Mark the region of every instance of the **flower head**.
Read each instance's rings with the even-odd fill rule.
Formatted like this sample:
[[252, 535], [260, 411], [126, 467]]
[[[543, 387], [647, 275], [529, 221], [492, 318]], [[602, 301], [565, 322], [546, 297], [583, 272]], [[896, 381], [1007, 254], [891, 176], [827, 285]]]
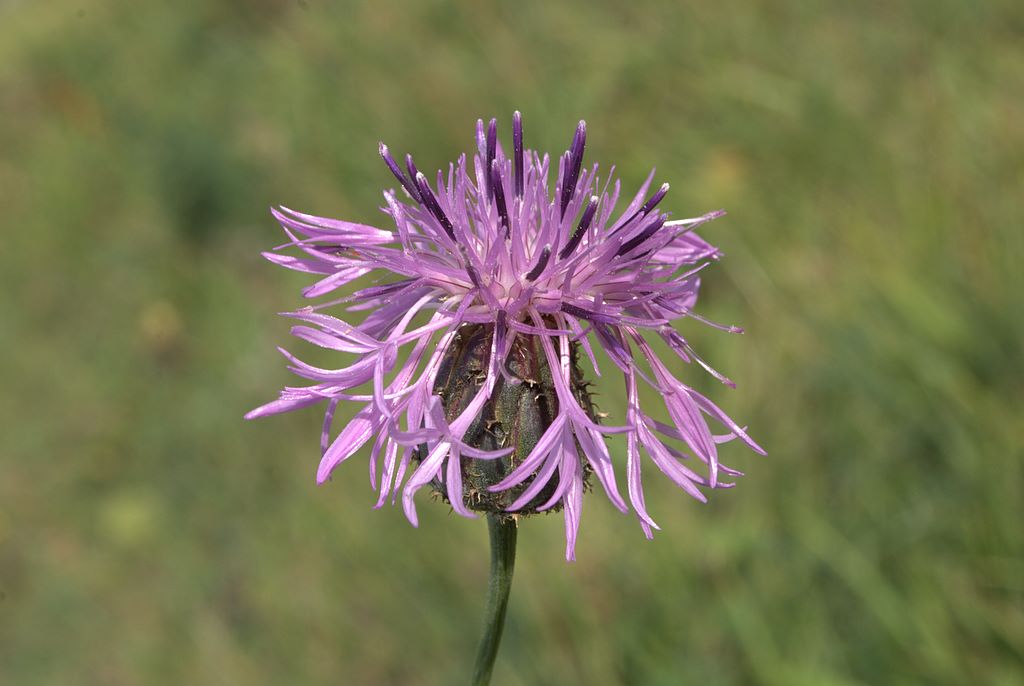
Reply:
[[[723, 212], [672, 221], [660, 208], [669, 184], [650, 192], [654, 171], [622, 209], [619, 180], [599, 179], [597, 165], [583, 166], [587, 127], [581, 120], [568, 150], [555, 160], [524, 148], [520, 113], [514, 114], [511, 156], [498, 143], [496, 120], [476, 125], [477, 150], [470, 161], [464, 155], [431, 182], [406, 155], [404, 169], [381, 143], [380, 154], [402, 189], [383, 192], [393, 230], [308, 215], [283, 208], [271, 210], [290, 240], [265, 257], [278, 265], [320, 276], [303, 294], [316, 299], [374, 271], [392, 280], [284, 315], [296, 321], [292, 334], [318, 346], [354, 356], [346, 366], [334, 369], [315, 368], [282, 349], [292, 371], [313, 384], [283, 389], [278, 399], [248, 413], [248, 419], [326, 402], [317, 481], [324, 482], [339, 464], [369, 443], [371, 485], [379, 490], [378, 507], [400, 495], [407, 518], [416, 526], [415, 493], [428, 484], [441, 493], [459, 514], [472, 517], [475, 510], [523, 513], [561, 508], [565, 518], [568, 559], [572, 559], [587, 477], [592, 473], [617, 509], [634, 512], [648, 538], [658, 527], [646, 510], [641, 479], [641, 448], [660, 471], [693, 497], [705, 501], [702, 489], [730, 487], [725, 478], [741, 475], [719, 463], [717, 444], [737, 439], [764, 454], [747, 433], [711, 401], [678, 379], [649, 344], [660, 337], [681, 360], [696, 362], [728, 386], [733, 383], [705, 364], [671, 323], [687, 317], [736, 334], [741, 329], [714, 324], [694, 312], [702, 270], [721, 254], [694, 231]], [[601, 425], [578, 363], [581, 353], [600, 376], [594, 347], [602, 349], [623, 375], [627, 411], [620, 424]], [[627, 501], [620, 494], [605, 436], [625, 434]], [[671, 424], [655, 420], [639, 406], [638, 382], [650, 384], [663, 399]], [[361, 403], [353, 419], [332, 438], [332, 418], [341, 401]], [[324, 312], [342, 303], [370, 314], [357, 326]]]

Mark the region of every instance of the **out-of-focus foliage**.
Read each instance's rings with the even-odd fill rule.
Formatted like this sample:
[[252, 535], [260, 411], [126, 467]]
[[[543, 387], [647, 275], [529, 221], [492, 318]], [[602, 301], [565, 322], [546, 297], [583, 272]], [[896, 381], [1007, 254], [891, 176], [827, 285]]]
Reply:
[[[563, 562], [560, 517], [534, 518], [521, 528], [519, 566], [496, 684], [575, 684], [1020, 684], [1024, 659], [1024, 247], [1024, 13], [1016, 2], [870, 2], [560, 3], [353, 3], [217, 0], [158, 3], [52, 1], [0, 3], [0, 581], [0, 682], [7, 684], [453, 684], [467, 680], [486, 585], [486, 527], [424, 501], [418, 531], [393, 507], [374, 513], [362, 455], [344, 465], [330, 485], [314, 487], [319, 416], [315, 410], [245, 425], [240, 416], [291, 380], [272, 346], [291, 343], [276, 312], [297, 306], [302, 279], [264, 263], [257, 254], [282, 239], [266, 208], [276, 202], [319, 214], [379, 222], [380, 187], [394, 184], [375, 154], [380, 137], [432, 170], [471, 146], [475, 119], [523, 111], [530, 145], [563, 150], [579, 117], [590, 124], [588, 160], [615, 163], [629, 188], [653, 166], [673, 187], [665, 206], [683, 217], [724, 206], [731, 213], [707, 230], [728, 257], [706, 274], [702, 312], [748, 330], [733, 337], [692, 324], [682, 331], [706, 358], [741, 384], [732, 392], [694, 368], [683, 373], [749, 427], [770, 454], [765, 460], [731, 447], [725, 458], [748, 475], [703, 506], [650, 475], [648, 505], [665, 531], [652, 543], [601, 498], [586, 499], [576, 564]], [[610, 373], [600, 384], [602, 410], [621, 411], [621, 384]]]

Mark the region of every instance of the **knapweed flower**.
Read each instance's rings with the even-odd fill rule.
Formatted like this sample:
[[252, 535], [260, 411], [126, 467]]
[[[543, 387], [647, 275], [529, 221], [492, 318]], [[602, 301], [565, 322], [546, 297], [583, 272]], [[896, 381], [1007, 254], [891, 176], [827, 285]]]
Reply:
[[[415, 494], [429, 484], [462, 516], [478, 511], [521, 514], [560, 509], [564, 512], [568, 559], [573, 559], [584, 490], [592, 473], [616, 509], [634, 512], [648, 538], [658, 527], [645, 508], [641, 448], [656, 468], [693, 497], [705, 501], [703, 490], [732, 486], [724, 479], [741, 474], [719, 463], [718, 445], [736, 438], [761, 454], [761, 448], [713, 402], [679, 380], [650, 344], [659, 337], [676, 357], [697, 363], [727, 385], [732, 383], [707, 365], [671, 324], [686, 317], [734, 333], [741, 330], [712, 323], [694, 311], [702, 271], [721, 254], [694, 231], [722, 212], [676, 221], [660, 209], [668, 183], [649, 193], [654, 171], [621, 210], [619, 180], [598, 177], [598, 166], [583, 167], [586, 126], [581, 120], [569, 149], [555, 160], [524, 147], [521, 117], [514, 114], [511, 156], [498, 142], [496, 120], [477, 124], [477, 149], [470, 162], [465, 155], [431, 180], [406, 155], [403, 169], [382, 143], [379, 153], [402, 189], [383, 192], [390, 229], [303, 214], [284, 208], [272, 210], [290, 240], [265, 257], [276, 264], [321, 277], [303, 292], [309, 298], [321, 297], [374, 272], [382, 279], [347, 296], [285, 314], [296, 322], [292, 334], [319, 347], [351, 355], [346, 366], [330, 369], [313, 366], [282, 350], [293, 372], [313, 384], [283, 389], [279, 398], [247, 414], [250, 419], [326, 402], [318, 482], [365, 445], [370, 445], [369, 478], [379, 493], [377, 508], [400, 495], [407, 518], [416, 526]], [[600, 376], [594, 348], [600, 348], [624, 376], [626, 414], [618, 423], [604, 425], [588, 394], [581, 358]], [[625, 434], [627, 503], [620, 493], [605, 436]], [[650, 384], [663, 399], [671, 424], [654, 419], [640, 407], [638, 382]], [[332, 418], [340, 402], [361, 403], [353, 419], [332, 438]], [[369, 313], [358, 325], [325, 313], [340, 304]]]

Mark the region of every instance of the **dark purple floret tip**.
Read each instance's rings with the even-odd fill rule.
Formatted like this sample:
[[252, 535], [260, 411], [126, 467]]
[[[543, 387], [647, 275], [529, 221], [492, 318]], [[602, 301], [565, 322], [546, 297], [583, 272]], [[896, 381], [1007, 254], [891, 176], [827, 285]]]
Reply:
[[669, 183], [664, 183], [645, 203], [641, 208], [640, 213], [643, 214], [647, 214], [656, 207], [666, 195], [670, 188]]
[[[419, 202], [420, 196], [413, 183], [403, 173], [391, 155], [387, 145], [380, 141], [379, 146], [379, 153], [382, 158], [389, 169], [402, 186], [413, 199]], [[409, 178], [415, 178], [414, 176]]]
[[644, 243], [662, 228], [667, 218], [667, 215], [661, 215], [656, 219], [644, 228], [633, 238], [626, 242], [617, 250], [616, 255], [621, 256], [625, 255]]
[[573, 252], [579, 244], [589, 228], [594, 217], [598, 206], [599, 200], [597, 196], [592, 195], [575, 231], [568, 242], [559, 254], [559, 259], [565, 260]]
[[439, 204], [424, 174], [420, 172], [416, 176], [416, 183], [421, 195], [422, 201], [426, 206], [428, 210], [438, 222], [446, 234], [452, 241], [456, 241], [453, 225]]
[[416, 177], [419, 173], [417, 168], [414, 163], [412, 155], [407, 153], [405, 159], [407, 171], [410, 179], [415, 180], [409, 185], [411, 186], [410, 191], [412, 192], [414, 199], [418, 202], [422, 202], [422, 197], [415, 182]]
[[[489, 171], [495, 159], [497, 143], [497, 120], [492, 118], [488, 124], [486, 136], [486, 164], [485, 169]], [[492, 197], [492, 182], [489, 174], [485, 174], [485, 194], [488, 198]]]
[[544, 246], [535, 265], [525, 277], [525, 280], [529, 282], [535, 281], [543, 272], [546, 267], [551, 255], [551, 246]]
[[510, 237], [511, 228], [500, 170], [500, 168], [498, 160], [493, 160], [489, 172], [489, 177], [491, 182], [499, 219], [499, 226], [503, 228], [505, 238]]
[[564, 174], [561, 197], [561, 212], [563, 216], [575, 192], [582, 164], [586, 139], [586, 122], [581, 119], [576, 130], [572, 144], [565, 158], [564, 169]]
[[517, 198], [522, 197], [523, 191], [524, 169], [523, 131], [521, 114], [518, 110], [513, 113], [513, 138], [514, 160], [515, 194]]

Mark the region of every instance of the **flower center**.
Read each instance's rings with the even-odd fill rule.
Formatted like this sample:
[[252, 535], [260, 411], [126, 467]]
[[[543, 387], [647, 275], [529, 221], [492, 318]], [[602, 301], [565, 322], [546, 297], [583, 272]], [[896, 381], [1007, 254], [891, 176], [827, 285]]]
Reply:
[[[466, 445], [493, 452], [513, 446], [514, 451], [505, 457], [493, 459], [462, 458], [463, 491], [461, 496], [469, 509], [485, 512], [505, 512], [538, 478], [537, 472], [514, 488], [496, 492], [489, 490], [525, 460], [559, 413], [559, 403], [550, 370], [538, 336], [519, 335], [514, 340], [505, 366], [513, 382], [500, 375], [490, 398], [462, 438]], [[485, 381], [494, 329], [492, 325], [468, 324], [459, 329], [441, 365], [434, 386], [434, 392], [440, 396], [447, 420], [452, 422], [470, 403]], [[561, 497], [551, 501], [559, 486], [558, 474], [554, 473], [534, 497], [515, 514], [531, 514], [546, 510], [557, 511], [561, 509]], [[576, 350], [574, 345], [571, 351], [571, 387], [580, 405], [596, 423], [597, 415], [576, 359]], [[444, 483], [436, 479], [432, 486], [446, 501], [452, 496]], [[587, 461], [581, 457], [585, 480], [590, 471]]]

